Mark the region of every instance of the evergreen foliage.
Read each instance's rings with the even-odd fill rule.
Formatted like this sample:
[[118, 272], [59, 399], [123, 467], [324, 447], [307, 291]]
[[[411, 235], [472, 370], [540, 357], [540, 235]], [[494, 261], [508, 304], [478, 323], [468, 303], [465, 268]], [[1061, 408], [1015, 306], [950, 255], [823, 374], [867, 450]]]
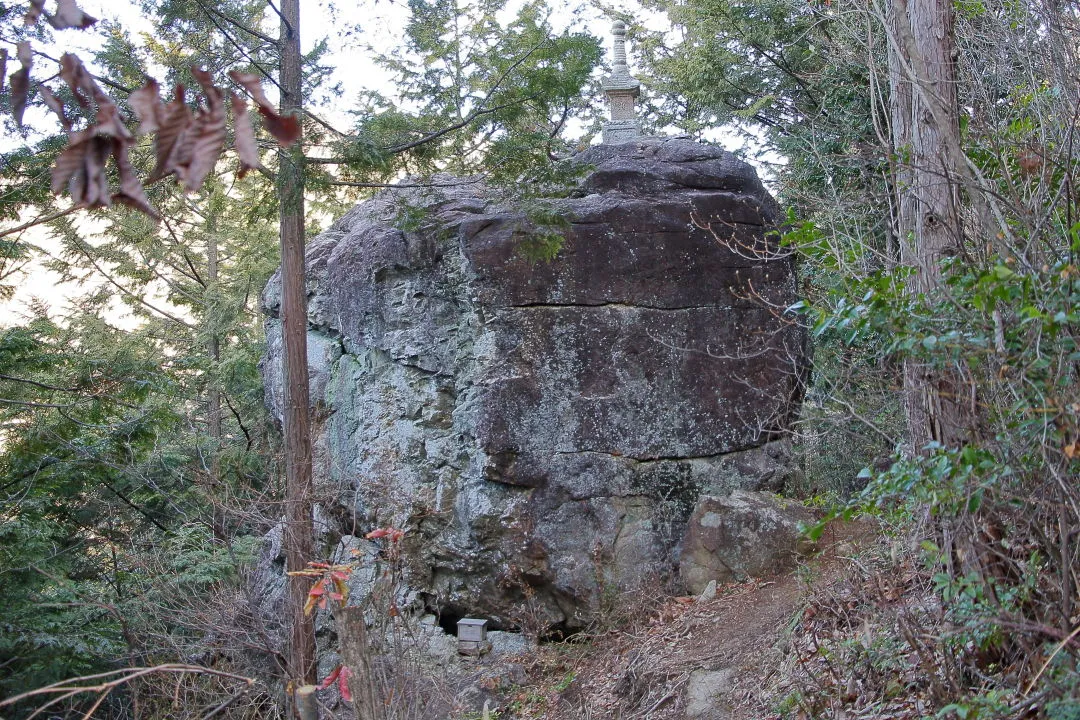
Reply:
[[[914, 73], [917, 62], [889, 66], [900, 49], [915, 59], [919, 51], [891, 33], [890, 13], [914, 12], [910, 3], [693, 0], [659, 4], [682, 29], [680, 43], [659, 35], [648, 38], [648, 61], [664, 93], [654, 104], [655, 118], [698, 132], [716, 122], [736, 121], [786, 160], [777, 177], [781, 200], [793, 212], [786, 242], [801, 259], [806, 299], [788, 311], [802, 314], [814, 338], [815, 366], [801, 436], [810, 472], [810, 491], [855, 498], [845, 513], [885, 513], [923, 541], [926, 566], [952, 634], [914, 651], [927, 661], [954, 695], [935, 698], [937, 717], [1020, 717], [1029, 707], [1018, 701], [1037, 682], [1042, 694], [1075, 708], [1077, 647], [1080, 487], [1077, 413], [1080, 382], [1076, 309], [1080, 284], [1074, 133], [1080, 86], [1065, 70], [1074, 59], [1074, 13], [1037, 3], [956, 3], [954, 41], [962, 157], [936, 182], [953, 186], [960, 227], [945, 256], [927, 261], [942, 282], [914, 292], [912, 278], [926, 271], [900, 251], [922, 241], [902, 230], [896, 199], [906, 190], [913, 153], [891, 122], [890, 72]], [[904, 429], [902, 366], [917, 368], [939, 393], [966, 408], [970, 423], [960, 441], [913, 447]], [[919, 92], [947, 92], [926, 84]], [[1056, 650], [1054, 666], [1042, 664]]]

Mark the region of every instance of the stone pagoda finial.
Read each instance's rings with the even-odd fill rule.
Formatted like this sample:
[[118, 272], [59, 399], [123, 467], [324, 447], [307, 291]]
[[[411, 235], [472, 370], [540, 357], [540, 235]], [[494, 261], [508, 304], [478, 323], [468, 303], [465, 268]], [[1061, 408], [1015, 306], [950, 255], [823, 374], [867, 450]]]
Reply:
[[618, 20], [613, 23], [614, 48], [612, 73], [601, 82], [610, 108], [611, 120], [603, 125], [602, 134], [602, 142], [606, 144], [619, 144], [629, 142], [640, 135], [640, 126], [637, 119], [634, 100], [640, 95], [640, 83], [630, 75], [627, 62], [625, 44], [626, 24]]

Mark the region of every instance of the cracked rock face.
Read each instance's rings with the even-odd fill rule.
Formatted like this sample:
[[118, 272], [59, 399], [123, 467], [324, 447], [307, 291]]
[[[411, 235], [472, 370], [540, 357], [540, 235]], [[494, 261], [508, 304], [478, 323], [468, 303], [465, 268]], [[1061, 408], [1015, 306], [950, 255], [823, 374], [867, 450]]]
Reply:
[[[717, 147], [679, 139], [646, 139], [625, 145], [592, 147], [578, 158], [594, 168], [572, 196], [553, 203], [568, 225], [559, 255], [550, 263], [529, 261], [521, 249], [537, 229], [521, 209], [499, 202], [479, 182], [442, 177], [436, 189], [387, 191], [353, 209], [309, 245], [309, 355], [316, 416], [316, 471], [319, 501], [331, 524], [329, 539], [389, 525], [405, 528], [405, 577], [411, 592], [405, 600], [452, 621], [465, 614], [490, 618], [494, 628], [579, 628], [613, 591], [672, 574], [688, 518], [700, 494], [780, 486], [787, 471], [786, 445], [778, 438], [798, 407], [804, 337], [782, 314], [795, 299], [794, 268], [772, 232], [780, 221], [778, 208], [749, 167]], [[280, 417], [279, 277], [266, 288], [270, 341], [265, 366], [270, 407]]]

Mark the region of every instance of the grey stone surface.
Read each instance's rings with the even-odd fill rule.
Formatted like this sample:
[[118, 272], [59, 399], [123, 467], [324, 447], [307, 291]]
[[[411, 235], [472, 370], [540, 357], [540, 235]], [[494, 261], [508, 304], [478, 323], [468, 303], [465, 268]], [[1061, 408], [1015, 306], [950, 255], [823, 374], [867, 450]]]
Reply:
[[694, 671], [688, 678], [686, 692], [685, 717], [691, 720], [726, 717], [720, 708], [720, 697], [731, 690], [733, 670], [729, 669], [709, 670], [700, 669]]
[[698, 500], [689, 522], [682, 545], [679, 566], [680, 574], [687, 592], [700, 595], [713, 582], [728, 582], [769, 575], [791, 566], [799, 554], [811, 546], [800, 531], [800, 523], [807, 524], [816, 521], [816, 515], [798, 503], [783, 500], [768, 492], [737, 490], [723, 496], [703, 495]]
[[[792, 260], [776, 246], [779, 209], [748, 166], [717, 147], [679, 139], [644, 138], [635, 143], [590, 148], [577, 159], [594, 168], [571, 196], [552, 203], [569, 224], [562, 249], [551, 263], [530, 262], [520, 246], [537, 229], [520, 208], [501, 202], [478, 181], [437, 178], [438, 188], [389, 190], [354, 208], [310, 244], [307, 260], [318, 501], [342, 534], [357, 537], [378, 526], [404, 527], [402, 578], [420, 611], [491, 618], [493, 629], [583, 627], [607, 592], [672, 574], [690, 513], [701, 493], [775, 486], [785, 474], [783, 430], [797, 409], [804, 336], [778, 312], [796, 299]], [[276, 379], [280, 377], [279, 278], [273, 278], [264, 295], [270, 337], [265, 365], [269, 405], [280, 416]]]
[[499, 631], [493, 631], [488, 633], [488, 640], [491, 644], [492, 648], [491, 652], [493, 656], [502, 655], [516, 655], [532, 651], [535, 647], [533, 643], [523, 635], [519, 633]]

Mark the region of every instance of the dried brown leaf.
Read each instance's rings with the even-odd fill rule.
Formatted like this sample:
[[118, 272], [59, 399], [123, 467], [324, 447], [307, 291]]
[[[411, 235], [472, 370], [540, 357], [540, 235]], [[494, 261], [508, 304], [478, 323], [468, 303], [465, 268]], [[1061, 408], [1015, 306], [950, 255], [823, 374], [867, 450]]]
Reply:
[[196, 118], [190, 159], [183, 174], [178, 174], [188, 192], [197, 190], [216, 163], [224, 147], [226, 132], [226, 114], [222, 91], [214, 85], [212, 76], [207, 72], [199, 68], [192, 68], [193, 73], [202, 88], [206, 102], [206, 107], [201, 109]]
[[22, 125], [22, 119], [28, 99], [29, 90], [30, 72], [33, 62], [32, 53], [30, 43], [25, 41], [17, 44], [17, 56], [22, 65], [21, 69], [12, 74], [10, 83], [12, 114], [17, 124]]
[[29, 26], [34, 25], [38, 22], [39, 18], [43, 11], [45, 0], [31, 0], [29, 9], [27, 11], [24, 16], [24, 25]]
[[96, 23], [97, 19], [87, 14], [77, 6], [75, 0], [57, 0], [57, 9], [55, 14], [50, 15], [46, 14], [47, 22], [54, 28], [58, 30], [73, 28], [85, 29]]
[[52, 172], [52, 189], [54, 193], [61, 193], [66, 185], [72, 200], [77, 206], [90, 208], [107, 207], [112, 203], [104, 164], [113, 151], [113, 146], [118, 140], [109, 136], [97, 134], [95, 126], [72, 135], [69, 145], [59, 156]]
[[255, 134], [247, 109], [247, 103], [242, 97], [235, 93], [231, 93], [231, 99], [234, 122], [234, 143], [240, 162], [240, 168], [236, 176], [242, 178], [249, 170], [258, 169], [261, 165]]
[[86, 69], [79, 57], [70, 53], [66, 53], [61, 56], [61, 69], [60, 74], [65, 83], [70, 87], [77, 101], [84, 108], [89, 108], [92, 100], [100, 104], [112, 104], [112, 99], [102, 91], [93, 77]]
[[128, 101], [140, 123], [137, 134], [145, 134], [159, 130], [166, 108], [160, 99], [158, 83], [152, 78], [148, 78], [145, 84], [130, 95]]
[[133, 135], [124, 123], [117, 106], [106, 98], [99, 106], [96, 121], [96, 129], [99, 134], [111, 136], [128, 143], [133, 140]]
[[236, 82], [245, 88], [258, 106], [267, 108], [272, 110], [273, 106], [266, 97], [263, 91], [260, 76], [252, 73], [242, 73], [235, 71], [230, 71], [229, 76]]
[[175, 172], [177, 167], [186, 165], [190, 152], [188, 135], [194, 119], [184, 100], [185, 89], [183, 85], [177, 85], [175, 97], [163, 110], [162, 121], [155, 138], [156, 165], [147, 182], [153, 182]]
[[264, 128], [284, 147], [288, 147], [299, 139], [301, 131], [300, 124], [295, 116], [281, 116], [267, 99], [262, 89], [260, 77], [254, 74], [231, 71], [230, 76], [235, 81], [242, 85], [252, 96], [258, 107], [259, 112], [264, 119]]
[[278, 142], [283, 147], [289, 147], [299, 139], [301, 131], [300, 124], [295, 116], [282, 116], [273, 111], [260, 106], [259, 111], [264, 120], [264, 127]]
[[156, 210], [150, 203], [146, 195], [141, 181], [132, 167], [128, 157], [129, 143], [117, 142], [114, 146], [112, 154], [117, 167], [120, 179], [119, 192], [112, 194], [112, 200], [123, 204], [145, 213], [156, 220], [160, 217]]
[[58, 117], [65, 131], [71, 131], [71, 123], [66, 116], [64, 110], [62, 102], [55, 96], [49, 88], [42, 85], [39, 89], [39, 93], [48, 108], [52, 110]]

